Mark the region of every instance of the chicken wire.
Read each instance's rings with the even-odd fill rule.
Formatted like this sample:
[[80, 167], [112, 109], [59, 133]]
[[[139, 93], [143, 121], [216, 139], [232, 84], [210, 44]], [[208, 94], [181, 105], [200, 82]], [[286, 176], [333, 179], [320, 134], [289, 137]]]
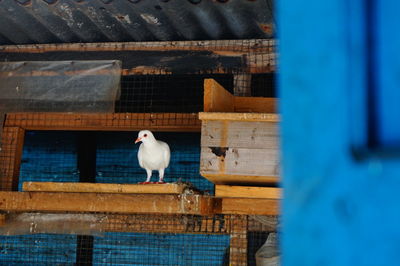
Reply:
[[[215, 215], [211, 216], [189, 215], [152, 215], [148, 214], [126, 215], [106, 213], [84, 214], [48, 214], [33, 213], [29, 214], [16, 214], [8, 220], [7, 225], [0, 228], [0, 264], [14, 265], [18, 264], [31, 265], [51, 264], [64, 265], [233, 265], [255, 265], [255, 254], [258, 248], [262, 246], [270, 233], [277, 229], [269, 224], [264, 224], [245, 215]], [[76, 229], [88, 228], [95, 223], [98, 231], [86, 231], [86, 235], [76, 235]], [[71, 223], [76, 226], [65, 226], [65, 223]], [[275, 217], [267, 217], [269, 221], [273, 221]]]
[[[99, 50], [89, 44], [46, 46], [49, 52], [33, 53], [22, 46], [0, 51], [1, 58], [11, 61], [78, 60], [120, 60], [122, 64], [121, 91], [120, 98], [113, 103], [113, 113], [109, 115], [83, 116], [50, 116], [41, 114], [42, 106], [35, 104], [28, 115], [15, 119], [9, 114], [3, 131], [2, 148], [0, 154], [1, 190], [21, 190], [22, 182], [29, 181], [120, 183], [137, 183], [145, 180], [145, 170], [139, 167], [136, 157], [138, 146], [133, 143], [137, 135], [137, 129], [151, 125], [157, 139], [167, 142], [171, 149], [171, 164], [166, 170], [165, 182], [187, 182], [193, 185], [202, 193], [214, 194], [214, 185], [199, 175], [200, 141], [200, 123], [197, 118], [197, 112], [203, 111], [204, 78], [213, 78], [236, 96], [254, 96], [275, 97], [274, 74], [274, 42], [269, 40], [247, 40], [243, 41], [203, 41], [195, 42], [128, 44], [101, 44]], [[78, 228], [51, 229], [47, 223], [41, 232], [37, 226], [35, 236], [21, 231], [17, 236], [0, 236], [0, 264], [5, 265], [21, 264], [30, 265], [55, 264], [62, 265], [103, 265], [107, 264], [164, 265], [254, 265], [256, 252], [265, 242], [271, 231], [275, 228], [245, 215], [217, 215], [211, 216], [181, 215], [139, 215], [95, 214], [110, 217], [108, 222], [95, 232], [88, 230], [79, 221]], [[152, 182], [158, 180], [158, 173], [153, 172]], [[24, 144], [22, 148], [16, 145], [22, 139]], [[133, 131], [132, 124], [137, 128]]]

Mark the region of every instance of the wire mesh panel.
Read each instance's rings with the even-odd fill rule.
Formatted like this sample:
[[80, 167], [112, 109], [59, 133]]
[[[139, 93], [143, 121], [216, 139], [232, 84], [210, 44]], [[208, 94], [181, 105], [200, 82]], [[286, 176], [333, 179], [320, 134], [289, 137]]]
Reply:
[[[48, 265], [52, 264], [61, 265], [221, 265], [255, 265], [257, 251], [264, 243], [268, 236], [276, 227], [257, 221], [245, 215], [216, 215], [210, 216], [188, 215], [152, 215], [148, 214], [136, 215], [125, 215], [106, 213], [93, 214], [97, 220], [102, 220], [102, 227], [97, 227], [98, 232], [92, 231], [91, 235], [76, 235], [72, 232], [78, 228], [69, 227], [71, 235], [60, 225], [64, 221], [55, 219], [55, 216], [44, 215], [53, 219], [38, 219], [41, 214], [35, 214], [36, 219], [25, 223], [19, 223], [17, 231], [24, 227], [34, 233], [39, 233], [35, 230], [45, 230], [44, 224], [49, 228], [61, 230], [65, 234], [44, 234], [0, 236], [0, 265]], [[65, 219], [64, 223], [72, 221]], [[13, 234], [12, 230], [6, 232]], [[84, 224], [78, 224], [87, 228]]]

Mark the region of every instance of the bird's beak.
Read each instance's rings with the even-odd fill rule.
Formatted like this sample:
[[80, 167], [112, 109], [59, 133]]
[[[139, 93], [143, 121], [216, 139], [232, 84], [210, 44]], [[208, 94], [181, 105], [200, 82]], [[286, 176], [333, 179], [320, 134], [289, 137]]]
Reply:
[[138, 137], [135, 142], [135, 144], [141, 141], [141, 139], [142, 138]]

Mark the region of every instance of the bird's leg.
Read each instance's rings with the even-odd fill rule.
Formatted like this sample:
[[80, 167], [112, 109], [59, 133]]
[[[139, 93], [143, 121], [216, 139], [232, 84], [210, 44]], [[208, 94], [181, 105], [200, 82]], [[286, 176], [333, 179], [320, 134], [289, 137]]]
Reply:
[[152, 170], [148, 169], [146, 169], [147, 174], [147, 178], [145, 182], [145, 183], [149, 183], [152, 175]]
[[166, 169], [159, 169], [159, 179], [158, 183], [164, 183], [163, 179], [164, 175], [164, 170]]

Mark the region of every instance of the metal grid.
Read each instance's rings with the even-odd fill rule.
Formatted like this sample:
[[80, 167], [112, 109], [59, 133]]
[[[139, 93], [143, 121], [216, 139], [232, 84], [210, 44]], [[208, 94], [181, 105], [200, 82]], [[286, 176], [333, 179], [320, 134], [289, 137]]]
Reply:
[[[0, 236], [0, 264], [14, 265], [18, 264], [41, 265], [45, 264], [80, 265], [255, 265], [255, 252], [265, 241], [268, 234], [277, 228], [260, 223], [247, 216], [218, 215], [210, 216], [186, 215], [121, 215], [100, 213], [92, 215], [101, 217], [104, 222], [101, 230], [91, 235], [78, 235], [66, 232], [55, 234], [45, 234], [38, 232], [32, 235]], [[41, 222], [31, 221], [28, 226], [32, 227], [32, 223], [39, 229]]]

